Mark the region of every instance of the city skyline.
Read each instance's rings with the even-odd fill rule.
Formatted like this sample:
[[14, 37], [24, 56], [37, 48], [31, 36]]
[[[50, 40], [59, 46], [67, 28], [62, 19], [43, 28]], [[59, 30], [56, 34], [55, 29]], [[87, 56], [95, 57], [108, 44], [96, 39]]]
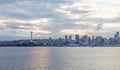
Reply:
[[53, 39], [65, 38], [66, 39], [73, 40], [78, 39], [82, 37], [87, 36], [92, 38], [94, 36], [95, 37], [99, 37], [99, 36], [103, 38], [109, 39], [110, 38], [120, 38], [120, 32], [117, 31], [115, 34], [115, 32], [111, 35], [113, 36], [107, 37], [105, 37], [101, 35], [90, 35], [84, 34], [86, 35], [75, 34], [71, 34], [61, 35], [63, 36], [57, 35], [57, 37], [56, 38], [54, 37], [48, 36], [44, 38], [42, 37], [36, 38], [34, 32], [32, 31], [30, 31], [28, 35], [28, 37], [20, 39], [19, 38], [13, 39], [8, 40], [10, 39], [2, 40], [0, 40], [1, 41], [8, 41], [21, 40], [28, 40], [41, 39], [49, 39], [49, 38]]
[[91, 36], [87, 35], [81, 36], [79, 34], [75, 34], [74, 37], [71, 35], [66, 35], [63, 37], [59, 37], [55, 39], [51, 37], [50, 37], [46, 39], [39, 39], [41, 38], [35, 39], [33, 37], [33, 32], [30, 32], [30, 38], [28, 39], [17, 40], [7, 41], [8, 40], [4, 41], [0, 41], [0, 46], [57, 46], [55, 47], [62, 46], [60, 47], [67, 46], [72, 47], [72, 46], [76, 47], [81, 46], [104, 46], [108, 47], [113, 46], [120, 46], [120, 36], [119, 32], [116, 32], [113, 37], [107, 38], [105, 38], [101, 36], [93, 36], [95, 35]]
[[29, 33], [30, 31], [34, 32], [34, 38], [46, 38], [51, 37], [55, 38], [62, 37], [65, 35], [73, 35], [78, 34], [82, 36], [84, 35], [88, 35], [93, 36], [91, 35], [106, 37], [108, 38], [113, 36], [113, 32], [120, 31], [120, 9], [120, 4], [119, 0], [32, 0], [34, 1], [28, 0], [1, 0], [0, 3], [0, 40], [8, 40], [25, 39], [29, 39]]

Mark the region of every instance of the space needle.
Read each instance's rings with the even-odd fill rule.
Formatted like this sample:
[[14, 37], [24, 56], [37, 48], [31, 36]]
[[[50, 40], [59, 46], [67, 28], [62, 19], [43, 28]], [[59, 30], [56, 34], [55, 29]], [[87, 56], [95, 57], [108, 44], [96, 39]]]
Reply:
[[30, 39], [32, 43], [33, 41], [33, 32], [31, 30], [30, 35]]

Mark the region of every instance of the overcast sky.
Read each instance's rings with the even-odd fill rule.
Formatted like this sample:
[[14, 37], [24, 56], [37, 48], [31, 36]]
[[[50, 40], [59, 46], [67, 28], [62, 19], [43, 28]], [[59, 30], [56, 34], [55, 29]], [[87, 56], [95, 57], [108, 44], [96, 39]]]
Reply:
[[30, 31], [33, 31], [34, 35], [34, 38], [47, 38], [51, 36], [51, 37], [56, 38], [59, 36], [63, 37], [64, 35], [69, 34], [73, 35], [75, 34], [86, 35], [96, 35], [94, 36], [100, 35], [106, 37], [112, 37], [113, 35], [116, 31], [120, 31], [120, 0], [0, 0], [0, 39], [3, 40], [23, 39], [26, 39], [30, 37]]

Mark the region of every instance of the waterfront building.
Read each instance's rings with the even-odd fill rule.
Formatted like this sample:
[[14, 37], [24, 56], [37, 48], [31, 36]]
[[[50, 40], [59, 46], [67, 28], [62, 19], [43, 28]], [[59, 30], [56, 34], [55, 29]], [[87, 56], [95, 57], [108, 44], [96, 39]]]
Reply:
[[65, 35], [65, 42], [68, 43], [68, 35]]
[[73, 36], [69, 35], [69, 39], [68, 42], [71, 43], [72, 43], [72, 37]]
[[98, 46], [102, 46], [103, 44], [103, 38], [100, 36], [96, 36], [95, 41], [95, 45]]
[[119, 32], [116, 32], [114, 36], [114, 39], [117, 40], [119, 39]]
[[82, 45], [85, 46], [89, 45], [89, 41], [90, 37], [87, 35], [83, 35], [85, 36], [82, 36], [81, 40], [82, 38]]
[[75, 40], [76, 44], [79, 44], [79, 40], [80, 38], [78, 34], [75, 35]]

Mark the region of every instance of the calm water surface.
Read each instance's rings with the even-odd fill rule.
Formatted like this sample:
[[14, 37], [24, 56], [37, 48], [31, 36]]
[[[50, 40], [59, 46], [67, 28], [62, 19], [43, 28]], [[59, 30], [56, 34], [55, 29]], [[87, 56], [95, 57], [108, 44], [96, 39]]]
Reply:
[[102, 48], [98, 47], [94, 48], [87, 47], [85, 48], [79, 47], [73, 48], [75, 47], [69, 47], [53, 48], [36, 47], [32, 47], [26, 48], [28, 47], [23, 47], [19, 48], [15, 47], [10, 48], [6, 47], [7, 48], [0, 48], [0, 70], [120, 70], [120, 48], [118, 47], [114, 47]]

